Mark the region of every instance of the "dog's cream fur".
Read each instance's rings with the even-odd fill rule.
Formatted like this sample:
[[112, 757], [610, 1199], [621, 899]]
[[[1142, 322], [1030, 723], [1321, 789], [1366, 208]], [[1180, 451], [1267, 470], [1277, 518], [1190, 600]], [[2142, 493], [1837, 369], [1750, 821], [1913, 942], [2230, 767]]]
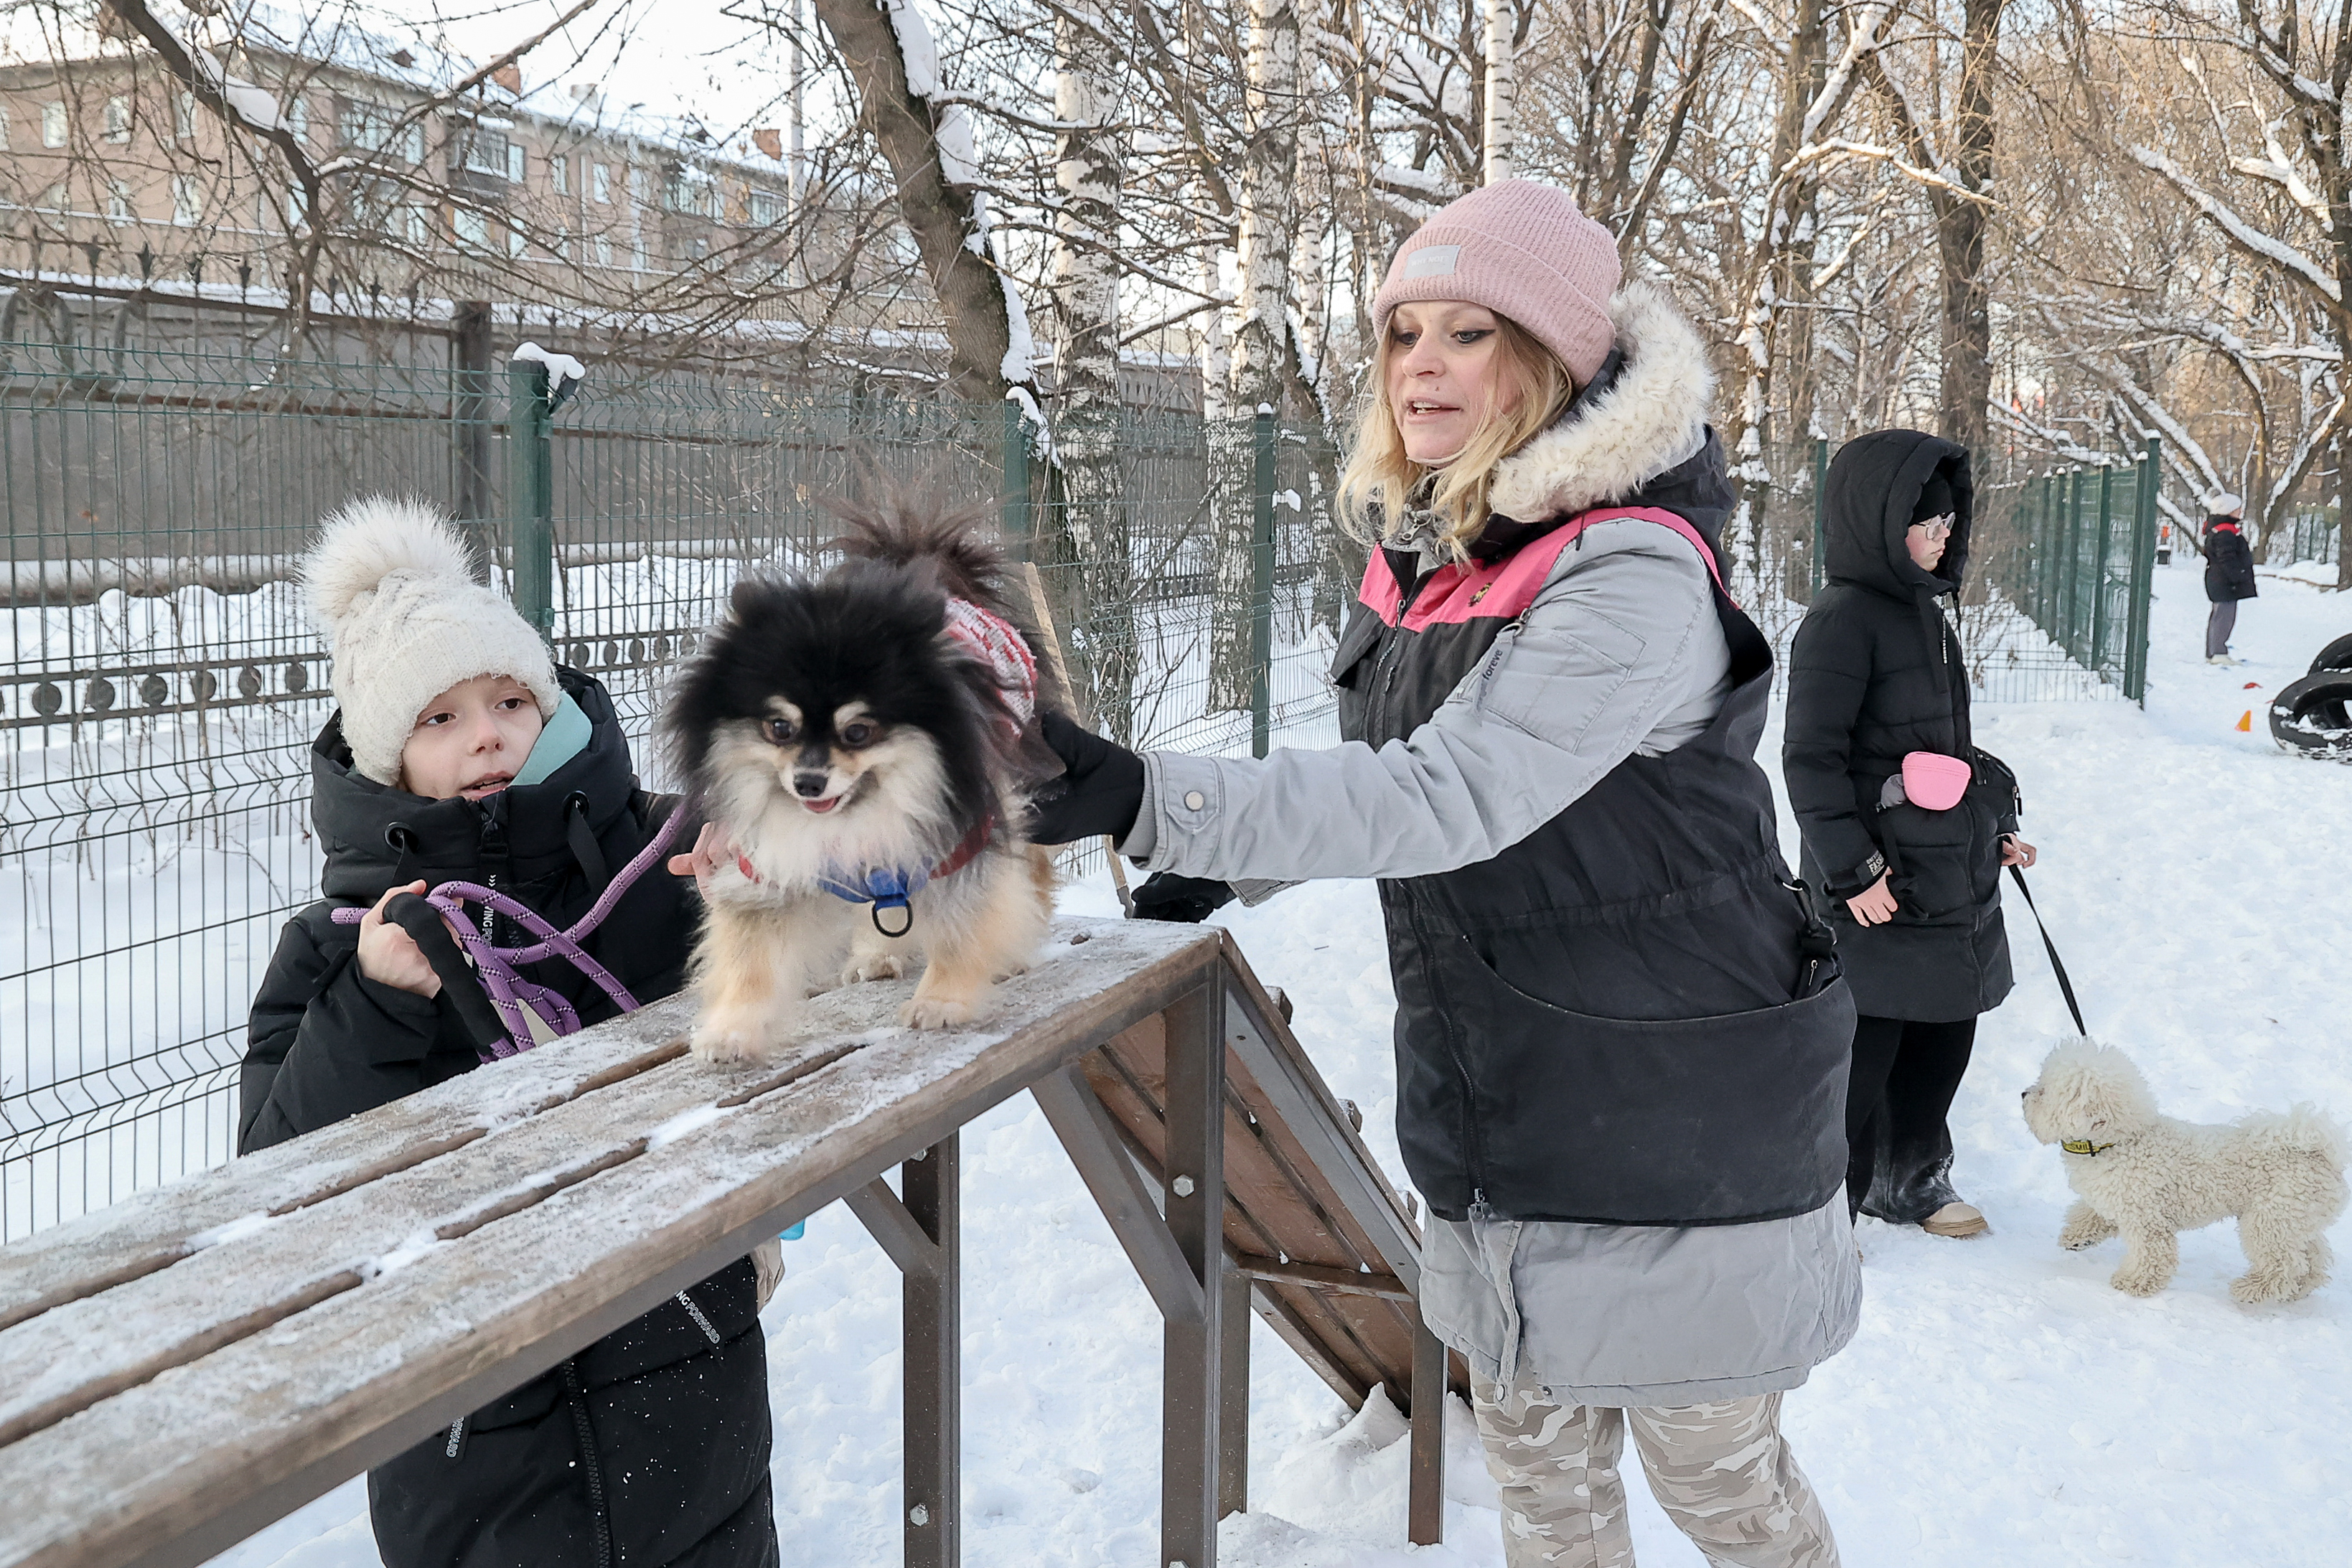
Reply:
[[2119, 1235], [2126, 1250], [2111, 1283], [2127, 1293], [2147, 1297], [2163, 1290], [2178, 1270], [2178, 1233], [2235, 1217], [2250, 1269], [2231, 1285], [2232, 1297], [2246, 1304], [2298, 1300], [2326, 1281], [2333, 1255], [2324, 1233], [2347, 1206], [2344, 1131], [2312, 1107], [2299, 1104], [2284, 1113], [2255, 1113], [2224, 1125], [2191, 1124], [2160, 1115], [2143, 1076], [2121, 1051], [2085, 1040], [2062, 1045], [2049, 1053], [2036, 1083], [2023, 1092], [2023, 1116], [2032, 1134], [2043, 1144], [2085, 1143], [2099, 1152], [2062, 1154], [2069, 1183], [2078, 1197], [2058, 1237], [2061, 1246], [2078, 1250]]
[[735, 848], [755, 875], [727, 859], [712, 879], [706, 931], [696, 955], [695, 979], [703, 1005], [690, 1040], [696, 1055], [707, 1061], [757, 1060], [791, 1039], [806, 997], [837, 985], [903, 977], [922, 959], [922, 977], [899, 1018], [918, 1029], [959, 1027], [980, 1016], [994, 981], [1027, 968], [1045, 936], [1052, 913], [1054, 883], [1050, 851], [1002, 837], [956, 873], [927, 883], [910, 899], [911, 928], [903, 938], [886, 937], [874, 925], [870, 906], [836, 897], [817, 883], [830, 865], [915, 865], [938, 843], [944, 779], [929, 737], [905, 731], [855, 757], [857, 779], [842, 780], [852, 802], [835, 815], [812, 814], [793, 793], [789, 752], [765, 742], [747, 722], [714, 743], [715, 775], [723, 782], [712, 803], [714, 817], [730, 824]]

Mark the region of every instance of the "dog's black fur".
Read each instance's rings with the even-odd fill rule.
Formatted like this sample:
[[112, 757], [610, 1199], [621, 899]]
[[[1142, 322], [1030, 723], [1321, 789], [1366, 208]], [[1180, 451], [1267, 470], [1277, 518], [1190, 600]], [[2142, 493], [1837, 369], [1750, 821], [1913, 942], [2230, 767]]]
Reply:
[[[942, 858], [984, 819], [1010, 828], [1005, 785], [1034, 775], [1034, 721], [1024, 747], [1003, 721], [1006, 710], [993, 674], [942, 637], [947, 596], [964, 598], [1014, 625], [1034, 653], [1040, 642], [1003, 592], [1003, 558], [985, 538], [983, 517], [976, 508], [931, 508], [896, 500], [873, 512], [843, 511], [847, 531], [833, 545], [847, 558], [817, 580], [783, 575], [748, 577], [734, 587], [728, 612], [682, 672], [663, 720], [663, 732], [696, 797], [711, 793], [711, 739], [726, 721], [765, 718], [771, 695], [783, 695], [805, 712], [804, 745], [821, 747], [831, 742], [830, 717], [841, 706], [862, 700], [886, 726], [920, 730], [933, 737], [945, 775], [944, 829], [932, 853]], [[1047, 663], [1040, 659], [1039, 706], [1049, 698]]]

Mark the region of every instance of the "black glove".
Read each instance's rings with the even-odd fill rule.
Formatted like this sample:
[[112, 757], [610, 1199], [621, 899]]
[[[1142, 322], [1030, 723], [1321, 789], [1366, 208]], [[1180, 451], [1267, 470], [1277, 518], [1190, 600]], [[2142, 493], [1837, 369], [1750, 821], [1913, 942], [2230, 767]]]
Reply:
[[1037, 843], [1060, 844], [1102, 835], [1122, 840], [1132, 831], [1141, 806], [1145, 781], [1144, 763], [1137, 754], [1084, 729], [1059, 713], [1046, 712], [1040, 718], [1042, 736], [1065, 765], [1064, 778], [1047, 782], [1035, 795], [1027, 837]]
[[1178, 923], [1197, 924], [1237, 896], [1227, 882], [1160, 873], [1149, 878], [1130, 894], [1132, 918]]

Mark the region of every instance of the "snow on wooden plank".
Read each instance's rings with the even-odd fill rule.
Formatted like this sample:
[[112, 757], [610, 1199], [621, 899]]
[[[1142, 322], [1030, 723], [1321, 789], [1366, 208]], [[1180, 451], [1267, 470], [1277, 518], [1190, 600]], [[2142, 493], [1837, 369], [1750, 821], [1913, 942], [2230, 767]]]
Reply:
[[690, 1003], [679, 998], [650, 1005], [628, 1021], [583, 1034], [417, 1092], [376, 1112], [240, 1158], [220, 1168], [144, 1191], [0, 1249], [0, 1328], [170, 1265], [249, 1226], [282, 1216], [440, 1155], [609, 1083], [623, 1081], [681, 1054]]
[[[786, 1088], [743, 1095], [751, 1070], [725, 1071], [682, 1061], [665, 1073], [708, 1073], [715, 1092], [703, 1105], [649, 1130], [645, 1151], [450, 1240], [421, 1239], [376, 1259], [373, 1276], [0, 1448], [0, 1563], [36, 1565], [193, 1563], [541, 1371], [743, 1251], [773, 1227], [829, 1202], [1191, 988], [1220, 956], [1215, 938], [1192, 928], [1139, 922], [1064, 926], [1036, 969], [1005, 986], [998, 1017], [969, 1031], [917, 1032], [892, 1023], [908, 984], [856, 986], [821, 999], [838, 1028], [812, 1032], [811, 1043], [858, 1048]], [[593, 1030], [625, 1033], [635, 1019]], [[248, 1246], [267, 1230], [220, 1244]]]

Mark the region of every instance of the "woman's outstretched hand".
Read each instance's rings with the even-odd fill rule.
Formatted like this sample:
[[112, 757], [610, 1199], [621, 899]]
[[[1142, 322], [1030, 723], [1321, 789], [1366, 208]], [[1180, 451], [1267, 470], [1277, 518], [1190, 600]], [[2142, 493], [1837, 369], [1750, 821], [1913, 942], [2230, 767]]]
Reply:
[[667, 866], [672, 874], [679, 876], [693, 875], [698, 884], [698, 889], [706, 901], [709, 899], [711, 878], [724, 860], [734, 856], [732, 843], [716, 823], [705, 821], [690, 852], [671, 856]]
[[2022, 840], [2018, 834], [2011, 833], [2002, 836], [2000, 865], [2032, 868], [2038, 861], [2038, 852], [2035, 847]]
[[1049, 712], [1040, 716], [1042, 735], [1065, 766], [1064, 778], [1047, 782], [1034, 797], [1033, 821], [1026, 834], [1033, 841], [1048, 844], [1066, 843], [1097, 836], [1123, 839], [1132, 831], [1142, 802], [1146, 771], [1140, 756], [1085, 729], [1060, 714]]
[[1847, 901], [1852, 914], [1860, 925], [1869, 926], [1891, 921], [1900, 906], [1889, 885], [1889, 873], [1882, 873], [1879, 879], [1869, 888]]

